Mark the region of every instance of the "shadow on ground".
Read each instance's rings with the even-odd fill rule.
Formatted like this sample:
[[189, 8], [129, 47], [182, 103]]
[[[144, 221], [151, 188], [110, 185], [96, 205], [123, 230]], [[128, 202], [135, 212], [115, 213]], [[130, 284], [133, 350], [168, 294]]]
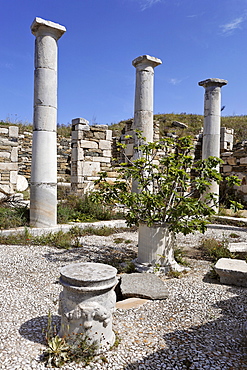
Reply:
[[163, 336], [167, 347], [153, 353], [139, 361], [134, 361], [126, 366], [123, 370], [146, 369], [203, 369], [218, 369], [237, 370], [247, 369], [247, 334], [244, 328], [244, 324], [247, 320], [247, 289], [231, 287], [230, 290], [235, 293], [242, 293], [228, 300], [219, 301], [215, 306], [221, 309], [222, 316], [216, 320], [211, 321], [199, 326], [193, 326], [182, 330], [178, 330], [167, 333]]
[[105, 246], [100, 248], [100, 249], [96, 246], [91, 245], [89, 246], [84, 246], [77, 248], [66, 250], [51, 251], [43, 255], [46, 260], [53, 263], [54, 262], [70, 263], [79, 261], [84, 262], [97, 262], [110, 264], [119, 263], [126, 261], [131, 261], [137, 257], [137, 253], [127, 246], [122, 247], [116, 246]]
[[[45, 333], [47, 329], [48, 320], [48, 316], [44, 316], [40, 316], [27, 321], [21, 325], [20, 329], [19, 330], [20, 335], [29, 340], [33, 342], [42, 344], [46, 344], [45, 339]], [[61, 321], [60, 316], [54, 315], [52, 317], [52, 327], [55, 328], [58, 333], [60, 327]]]

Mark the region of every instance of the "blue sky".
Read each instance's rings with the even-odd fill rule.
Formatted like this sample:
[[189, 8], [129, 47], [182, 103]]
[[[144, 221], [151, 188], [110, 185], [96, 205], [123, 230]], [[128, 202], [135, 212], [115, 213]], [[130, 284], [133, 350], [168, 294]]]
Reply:
[[228, 80], [228, 85], [222, 88], [222, 105], [226, 105], [223, 115], [236, 115], [247, 114], [247, 0], [69, 0], [0, 0], [1, 11], [0, 62], [0, 120], [32, 122], [33, 106], [34, 37], [29, 30], [34, 17], [39, 17], [59, 23], [68, 29], [58, 42], [59, 51], [58, 116], [58, 124], [69, 124], [73, 118], [84, 117], [91, 123], [111, 124], [133, 117], [134, 105], [135, 69], [132, 65], [132, 60], [141, 55], [146, 54], [160, 58], [164, 63], [155, 68], [155, 86], [154, 113], [190, 113], [203, 114], [203, 99], [204, 89], [198, 86], [198, 82], [207, 78], [220, 78]]

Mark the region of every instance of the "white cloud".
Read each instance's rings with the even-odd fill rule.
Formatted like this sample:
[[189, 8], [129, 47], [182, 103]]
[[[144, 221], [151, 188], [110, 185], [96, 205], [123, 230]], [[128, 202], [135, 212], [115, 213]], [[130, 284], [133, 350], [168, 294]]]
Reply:
[[170, 84], [176, 85], [181, 83], [182, 81], [182, 79], [172, 78], [170, 78], [169, 81]]
[[141, 9], [142, 11], [146, 10], [146, 9], [151, 7], [155, 4], [160, 2], [163, 0], [141, 0]]
[[246, 21], [246, 15], [236, 18], [230, 22], [220, 26], [221, 29], [224, 34], [230, 34], [236, 29], [240, 29], [243, 22]]

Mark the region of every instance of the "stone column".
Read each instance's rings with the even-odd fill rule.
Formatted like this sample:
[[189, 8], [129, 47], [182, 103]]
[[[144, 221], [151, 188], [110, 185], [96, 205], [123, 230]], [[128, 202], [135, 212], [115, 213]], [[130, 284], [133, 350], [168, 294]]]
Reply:
[[36, 17], [31, 26], [32, 33], [36, 36], [35, 47], [34, 97], [33, 137], [32, 148], [32, 157], [30, 199], [30, 225], [37, 227], [47, 227], [56, 225], [57, 221], [57, 142], [56, 137], [57, 115], [57, 40], [66, 32], [66, 28], [58, 24]]
[[112, 346], [115, 340], [115, 335], [112, 329], [112, 314], [115, 310], [116, 296], [114, 288], [117, 283], [116, 275], [117, 271], [114, 267], [105, 264], [97, 263], [75, 263], [62, 267], [60, 273], [60, 282], [64, 290], [60, 293], [59, 302], [59, 313], [61, 316], [61, 326], [59, 335], [66, 338], [69, 342], [73, 342], [75, 338], [73, 334], [85, 334], [90, 342], [96, 341], [99, 346], [99, 352]]
[[153, 95], [154, 73], [154, 68], [162, 63], [160, 59], [147, 55], [143, 55], [138, 57], [131, 62], [136, 69], [136, 76], [135, 99], [134, 126], [134, 130], [135, 129], [141, 130], [147, 142], [153, 142]]
[[[153, 104], [154, 68], [162, 63], [160, 59], [147, 55], [143, 55], [138, 57], [132, 61], [132, 65], [136, 68], [136, 76], [135, 99], [135, 105], [134, 120], [133, 129], [142, 131], [142, 136], [146, 138], [146, 142], [153, 142], [154, 131], [153, 118]], [[137, 147], [137, 139], [134, 134], [135, 139], [134, 142], [134, 152], [133, 159], [141, 158], [142, 154]], [[132, 192], [139, 193], [138, 185], [138, 181], [133, 181], [132, 186]]]
[[[213, 78], [212, 78], [198, 82], [199, 86], [203, 86], [205, 88], [204, 103], [204, 117], [203, 138], [202, 155], [202, 159], [206, 159], [210, 156], [220, 157], [220, 125], [221, 103], [221, 87], [227, 84], [229, 82], [223, 79]], [[219, 197], [219, 186], [216, 182], [212, 182], [212, 184], [208, 191], [214, 193]]]

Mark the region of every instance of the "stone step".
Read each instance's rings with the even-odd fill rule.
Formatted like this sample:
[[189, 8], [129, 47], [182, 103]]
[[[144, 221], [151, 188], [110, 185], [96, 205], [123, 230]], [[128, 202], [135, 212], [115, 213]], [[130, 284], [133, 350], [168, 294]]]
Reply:
[[220, 282], [223, 284], [240, 286], [247, 287], [247, 263], [243, 260], [226, 258], [222, 258], [217, 261], [217, 262], [214, 268], [216, 272], [220, 277]]

